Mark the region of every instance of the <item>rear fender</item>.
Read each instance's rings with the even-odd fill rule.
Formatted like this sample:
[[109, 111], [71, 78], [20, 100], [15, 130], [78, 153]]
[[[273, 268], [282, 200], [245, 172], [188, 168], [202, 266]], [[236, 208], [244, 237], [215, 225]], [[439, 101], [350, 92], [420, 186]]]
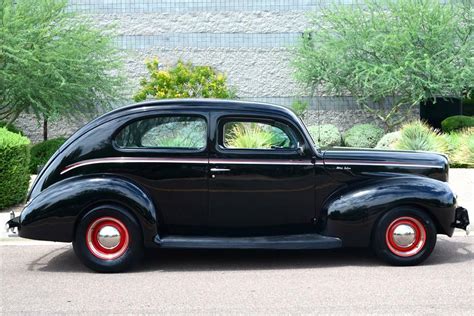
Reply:
[[96, 206], [103, 204], [118, 204], [131, 211], [141, 225], [145, 246], [153, 245], [153, 239], [157, 233], [157, 214], [155, 206], [148, 194], [131, 181], [117, 176], [98, 175], [96, 176], [78, 176], [61, 181], [49, 187], [26, 205], [20, 216], [20, 236], [26, 238], [67, 242], [71, 242], [74, 237], [75, 225], [84, 213]]
[[377, 220], [386, 212], [396, 207], [404, 206], [409, 207], [415, 207], [425, 211], [433, 218], [440, 234], [452, 235], [454, 229], [451, 225], [454, 221], [456, 205], [456, 197], [446, 183], [434, 179], [419, 177], [397, 177], [352, 184], [333, 194], [325, 201], [322, 211], [322, 231], [324, 235], [342, 238], [344, 246], [369, 246], [373, 227]]

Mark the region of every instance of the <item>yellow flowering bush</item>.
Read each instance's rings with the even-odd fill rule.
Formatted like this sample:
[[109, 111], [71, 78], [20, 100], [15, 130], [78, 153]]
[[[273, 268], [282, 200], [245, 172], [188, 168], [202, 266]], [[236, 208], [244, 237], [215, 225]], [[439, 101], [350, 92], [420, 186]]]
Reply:
[[149, 78], [143, 78], [140, 82], [141, 89], [133, 96], [135, 101], [142, 101], [148, 98], [160, 99], [175, 98], [233, 98], [235, 95], [232, 89], [227, 87], [227, 79], [225, 75], [217, 72], [210, 66], [196, 66], [188, 62], [178, 61], [176, 65], [166, 70], [159, 67], [159, 59], [146, 62], [146, 66], [149, 73]]

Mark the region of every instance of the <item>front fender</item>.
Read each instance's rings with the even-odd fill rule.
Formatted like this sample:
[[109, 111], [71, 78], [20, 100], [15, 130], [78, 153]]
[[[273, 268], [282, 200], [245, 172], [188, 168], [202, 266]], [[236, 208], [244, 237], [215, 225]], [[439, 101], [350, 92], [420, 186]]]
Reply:
[[439, 233], [451, 236], [454, 230], [451, 226], [455, 218], [456, 198], [447, 183], [429, 178], [419, 177], [398, 177], [394, 178], [387, 178], [380, 180], [370, 181], [363, 184], [357, 183], [350, 185], [330, 196], [324, 204], [323, 211], [323, 234], [341, 238], [345, 246], [366, 246], [370, 244], [372, 229], [377, 220], [386, 212], [398, 206], [416, 207], [428, 212], [435, 222]]
[[54, 184], [43, 191], [35, 198], [25, 206], [20, 216], [20, 224], [19, 235], [26, 238], [67, 242], [73, 241], [74, 236], [75, 224], [82, 215], [93, 207], [102, 204], [119, 204], [132, 211], [142, 228], [145, 245], [152, 245], [157, 232], [157, 215], [155, 207], [152, 201], [144, 191], [132, 182], [126, 179], [115, 176], [101, 175], [81, 176], [66, 179]]

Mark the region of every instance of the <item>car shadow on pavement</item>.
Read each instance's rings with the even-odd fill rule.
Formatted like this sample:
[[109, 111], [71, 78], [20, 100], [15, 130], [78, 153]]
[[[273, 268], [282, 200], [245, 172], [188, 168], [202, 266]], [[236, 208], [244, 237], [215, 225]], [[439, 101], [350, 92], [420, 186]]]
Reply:
[[[197, 250], [175, 249], [156, 249], [147, 251], [143, 262], [134, 267], [130, 272], [135, 273], [155, 271], [164, 272], [189, 271], [228, 271], [317, 268], [328, 268], [358, 266], [372, 266], [385, 265], [368, 249], [350, 248], [348, 249], [322, 250], [241, 250]], [[82, 265], [70, 246], [55, 249], [31, 262], [29, 269], [54, 272], [81, 272], [90, 271]], [[474, 260], [474, 243], [470, 241], [441, 239], [438, 238], [437, 245], [433, 253], [423, 265], [439, 265]]]

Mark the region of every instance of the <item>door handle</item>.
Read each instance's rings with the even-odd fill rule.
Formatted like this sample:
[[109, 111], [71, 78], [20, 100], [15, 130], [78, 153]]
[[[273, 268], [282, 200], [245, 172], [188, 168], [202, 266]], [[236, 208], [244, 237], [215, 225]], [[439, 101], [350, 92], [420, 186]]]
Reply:
[[211, 168], [210, 171], [213, 172], [227, 172], [231, 170], [227, 168], [226, 168]]

